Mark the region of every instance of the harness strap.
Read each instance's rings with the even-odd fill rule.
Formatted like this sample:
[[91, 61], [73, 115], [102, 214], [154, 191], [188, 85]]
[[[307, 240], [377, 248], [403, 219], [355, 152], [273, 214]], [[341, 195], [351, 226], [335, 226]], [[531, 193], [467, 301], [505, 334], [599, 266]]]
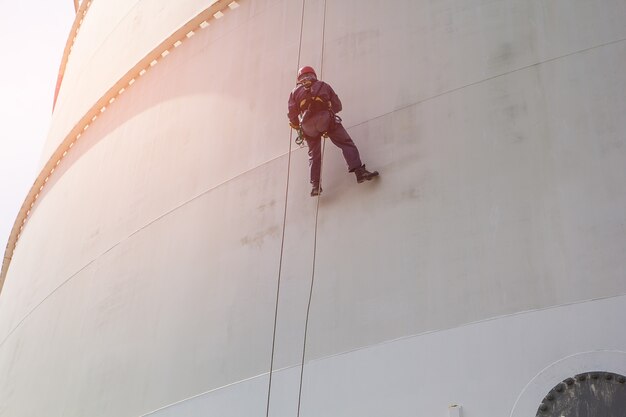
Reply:
[[[316, 95], [312, 95], [312, 96], [307, 97], [300, 101], [299, 106], [301, 110], [305, 109], [306, 106], [306, 110], [310, 110], [312, 105], [313, 105], [313, 102], [319, 102], [324, 104], [328, 103], [329, 108], [330, 106], [330, 101], [327, 101], [320, 97]], [[323, 85], [321, 82], [320, 85], [317, 91], [318, 94]], [[309, 90], [309, 94], [311, 94], [311, 90]], [[307, 107], [307, 103], [308, 101], [308, 105]]]
[[[311, 97], [312, 102], [313, 101], [317, 101], [323, 103], [327, 103], [327, 101], [322, 98], [318, 96], [313, 96], [315, 97]], [[303, 109], [305, 108], [306, 104], [308, 99], [306, 98], [300, 101], [300, 108]]]

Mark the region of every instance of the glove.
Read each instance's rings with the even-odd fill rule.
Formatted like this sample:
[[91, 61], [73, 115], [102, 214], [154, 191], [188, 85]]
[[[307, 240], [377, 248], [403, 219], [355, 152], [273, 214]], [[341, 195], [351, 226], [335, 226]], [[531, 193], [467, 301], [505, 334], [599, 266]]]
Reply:
[[290, 122], [289, 124], [292, 129], [299, 130], [300, 128], [300, 124], [298, 123]]

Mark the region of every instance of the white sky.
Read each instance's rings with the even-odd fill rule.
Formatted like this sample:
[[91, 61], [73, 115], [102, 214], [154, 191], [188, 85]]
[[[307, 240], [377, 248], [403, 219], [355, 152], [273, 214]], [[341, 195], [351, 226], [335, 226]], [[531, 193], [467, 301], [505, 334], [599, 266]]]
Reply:
[[37, 168], [50, 123], [55, 85], [64, 48], [75, 16], [73, 0], [0, 0], [0, 38], [2, 42], [2, 51], [0, 59], [0, 156], [0, 251], [3, 255], [14, 220], [22, 203], [37, 175]]

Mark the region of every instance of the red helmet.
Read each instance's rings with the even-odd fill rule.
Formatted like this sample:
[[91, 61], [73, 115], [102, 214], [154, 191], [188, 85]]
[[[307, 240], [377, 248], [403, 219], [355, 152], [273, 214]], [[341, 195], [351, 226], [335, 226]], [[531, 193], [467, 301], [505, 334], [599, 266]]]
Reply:
[[312, 67], [308, 66], [303, 66], [305, 67], [300, 68], [298, 72], [297, 81], [301, 82], [303, 78], [306, 74], [312, 74], [317, 80], [317, 76], [314, 69]]

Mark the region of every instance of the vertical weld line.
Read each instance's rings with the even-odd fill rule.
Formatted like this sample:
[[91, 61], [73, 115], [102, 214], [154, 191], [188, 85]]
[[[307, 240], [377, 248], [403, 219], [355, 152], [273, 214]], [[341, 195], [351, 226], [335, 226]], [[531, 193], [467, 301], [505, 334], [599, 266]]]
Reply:
[[[304, 366], [305, 362], [309, 320], [312, 301], [312, 297], [314, 288], [318, 230], [319, 208], [320, 205], [321, 191], [317, 196], [315, 216], [313, 252], [311, 280], [305, 323], [301, 365], [299, 387], [297, 413], [297, 417], [300, 417], [304, 371]], [[324, 51], [327, 8], [327, 0], [324, 0], [324, 8], [322, 34], [321, 56], [320, 69], [320, 78], [323, 77]], [[321, 136], [322, 145], [320, 163], [320, 190], [321, 188], [324, 164], [325, 144], [325, 137]]]
[[[284, 247], [286, 228], [286, 223], [288, 204], [288, 198], [290, 177], [291, 157], [292, 150], [293, 130], [290, 128], [289, 141], [289, 148], [285, 196], [284, 206], [283, 223], [279, 261], [279, 268], [277, 281], [276, 298], [274, 317], [273, 331], [271, 353], [268, 387], [267, 403], [266, 408], [266, 417], [269, 417], [271, 390], [273, 372], [275, 349], [278, 312], [283, 259], [284, 253]], [[296, 74], [300, 64], [302, 45], [305, 6], [306, 0], [302, 0], [301, 23], [301, 27], [299, 39], [299, 43]]]

